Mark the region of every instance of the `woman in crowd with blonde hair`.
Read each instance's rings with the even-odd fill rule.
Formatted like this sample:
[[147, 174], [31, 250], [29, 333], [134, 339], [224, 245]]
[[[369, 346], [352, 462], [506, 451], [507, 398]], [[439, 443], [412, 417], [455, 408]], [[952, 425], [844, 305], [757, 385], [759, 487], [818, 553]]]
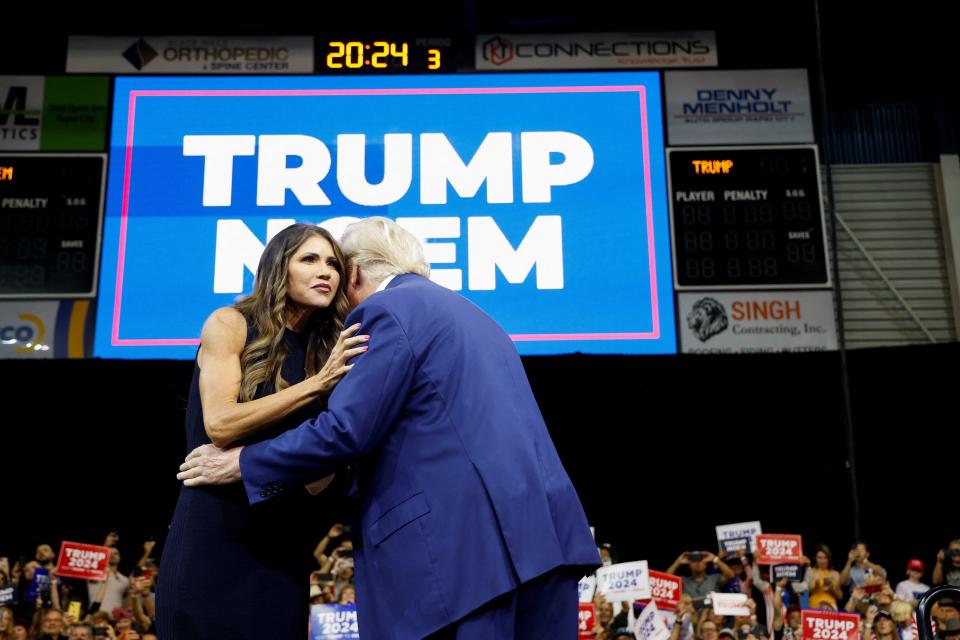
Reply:
[[899, 640], [915, 640], [916, 630], [913, 623], [914, 623], [913, 615], [914, 609], [911, 603], [903, 600], [894, 600], [890, 606], [890, 610], [891, 616], [898, 630]]
[[0, 607], [0, 640], [14, 640], [14, 613], [9, 607]]

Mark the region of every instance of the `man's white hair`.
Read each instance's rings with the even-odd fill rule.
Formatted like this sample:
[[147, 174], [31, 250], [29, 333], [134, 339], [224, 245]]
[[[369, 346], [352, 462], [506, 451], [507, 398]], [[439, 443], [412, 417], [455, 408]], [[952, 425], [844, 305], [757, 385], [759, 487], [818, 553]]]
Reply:
[[426, 277], [430, 276], [430, 268], [425, 259], [420, 241], [413, 235], [388, 218], [377, 216], [373, 216], [348, 225], [344, 231], [340, 241], [342, 251], [348, 260], [362, 268], [365, 276], [374, 281], [381, 281], [392, 274], [414, 273]]

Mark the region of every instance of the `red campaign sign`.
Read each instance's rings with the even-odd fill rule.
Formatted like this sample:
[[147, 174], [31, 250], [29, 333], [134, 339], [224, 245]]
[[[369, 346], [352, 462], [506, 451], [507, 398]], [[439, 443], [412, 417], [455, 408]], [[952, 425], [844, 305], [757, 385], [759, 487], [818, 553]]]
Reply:
[[802, 615], [802, 640], [860, 640], [860, 618], [858, 614], [842, 613], [817, 610], [803, 610]]
[[59, 577], [101, 581], [106, 580], [111, 550], [109, 547], [63, 541], [61, 547], [57, 567], [57, 573]]
[[579, 603], [579, 631], [578, 640], [593, 640], [595, 636], [593, 630], [596, 624], [596, 606], [592, 603]]
[[[662, 572], [651, 570], [649, 573], [649, 579], [652, 599], [656, 604], [659, 610], [674, 611], [677, 609], [682, 597], [682, 578]], [[644, 605], [651, 601], [650, 599], [636, 601]]]
[[789, 564], [802, 564], [802, 539], [800, 535], [777, 534], [759, 534], [757, 538], [759, 555], [757, 560], [758, 564], [770, 565]]

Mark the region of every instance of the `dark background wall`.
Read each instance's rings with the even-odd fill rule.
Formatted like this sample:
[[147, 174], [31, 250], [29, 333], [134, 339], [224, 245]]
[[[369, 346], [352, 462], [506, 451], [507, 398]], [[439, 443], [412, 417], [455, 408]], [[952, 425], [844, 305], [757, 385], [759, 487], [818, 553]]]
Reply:
[[[625, 559], [647, 559], [663, 568], [684, 549], [715, 549], [714, 525], [760, 519], [768, 532], [802, 533], [808, 549], [820, 541], [831, 544], [838, 556], [854, 539], [841, 407], [839, 356], [835, 353], [786, 355], [631, 357], [566, 356], [525, 358], [528, 375], [561, 456], [600, 540], [613, 543]], [[28, 550], [41, 541], [59, 542], [59, 538], [99, 541], [107, 529], [119, 528], [126, 557], [132, 560], [146, 535], [164, 536], [179, 488], [174, 475], [184, 455], [183, 416], [192, 364], [178, 361], [7, 361], [0, 361], [4, 403], [0, 441], [4, 461], [0, 551]], [[907, 558], [918, 554], [930, 563], [938, 548], [960, 533], [955, 490], [956, 463], [955, 366], [960, 359], [960, 343], [849, 352], [863, 535], [872, 544], [876, 560], [899, 573]], [[348, 517], [345, 511], [327, 504], [329, 520]]]
[[[555, 441], [600, 540], [614, 543], [624, 559], [648, 558], [656, 568], [666, 566], [682, 549], [715, 548], [714, 525], [760, 518], [768, 532], [801, 532], [808, 546], [826, 541], [840, 558], [853, 539], [851, 492], [844, 433], [838, 353], [752, 356], [594, 357], [579, 356], [526, 358], [527, 371]], [[89, 360], [45, 362], [0, 361], [0, 553], [31, 552], [37, 542], [70, 539], [99, 541], [107, 529], [119, 528], [128, 560], [146, 535], [163, 537], [177, 494], [176, 469], [185, 452], [182, 425], [190, 362]], [[629, 3], [433, 2], [410, 7], [322, 3], [293, 9], [242, 10], [235, 6], [199, 9], [168, 3], [138, 6], [79, 5], [56, 12], [25, 3], [5, 7], [0, 17], [0, 74], [62, 74], [68, 34], [318, 34], [338, 31], [441, 34], [461, 37], [466, 58], [472, 32], [717, 30], [721, 66], [729, 68], [809, 67], [814, 100], [820, 96], [814, 2], [695, 2], [643, 5]], [[960, 532], [951, 484], [955, 475], [955, 369], [960, 347], [955, 344], [851, 352], [849, 368], [863, 535], [874, 546], [874, 558], [898, 574], [908, 556], [918, 555], [930, 563], [937, 549]], [[922, 0], [891, 14], [871, 3], [823, 3], [821, 15], [827, 94], [831, 105], [907, 100], [923, 105], [929, 129], [929, 161], [956, 142], [941, 124], [956, 121], [956, 84], [953, 79], [947, 10]], [[334, 504], [328, 519], [344, 517]]]

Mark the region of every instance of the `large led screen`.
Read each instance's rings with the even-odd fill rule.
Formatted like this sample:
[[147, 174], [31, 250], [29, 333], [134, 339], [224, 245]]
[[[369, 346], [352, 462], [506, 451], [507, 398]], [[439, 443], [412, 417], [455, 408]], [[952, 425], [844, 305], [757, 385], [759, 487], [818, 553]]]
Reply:
[[505, 327], [521, 354], [606, 353], [655, 354], [676, 352], [659, 74], [652, 72], [337, 78], [327, 77], [141, 77], [116, 79], [95, 355], [114, 358], [193, 358], [203, 322], [211, 311], [250, 291], [258, 259], [268, 238], [296, 220], [322, 224], [337, 236], [348, 222], [375, 214], [392, 218], [422, 239], [434, 280], [472, 300]]

